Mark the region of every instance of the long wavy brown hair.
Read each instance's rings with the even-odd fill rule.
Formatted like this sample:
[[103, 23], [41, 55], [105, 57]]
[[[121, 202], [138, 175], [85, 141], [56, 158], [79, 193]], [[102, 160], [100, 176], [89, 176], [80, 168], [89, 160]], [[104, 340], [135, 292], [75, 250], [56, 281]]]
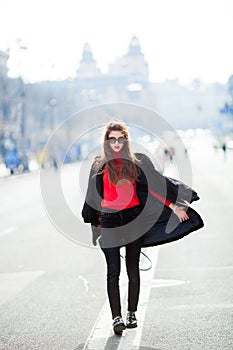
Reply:
[[[98, 161], [96, 165], [99, 169], [102, 168], [102, 172], [105, 168], [107, 169], [110, 183], [114, 185], [121, 179], [126, 179], [130, 181], [136, 181], [138, 176], [138, 172], [136, 164], [137, 159], [130, 149], [130, 144], [128, 131], [127, 127], [123, 121], [115, 120], [110, 122], [106, 125], [104, 134], [103, 153], [102, 157]], [[119, 131], [125, 136], [126, 140], [121, 151], [120, 159], [121, 157], [120, 165], [120, 169], [118, 170], [115, 159], [114, 152], [111, 147], [108, 141], [109, 135], [113, 131]]]

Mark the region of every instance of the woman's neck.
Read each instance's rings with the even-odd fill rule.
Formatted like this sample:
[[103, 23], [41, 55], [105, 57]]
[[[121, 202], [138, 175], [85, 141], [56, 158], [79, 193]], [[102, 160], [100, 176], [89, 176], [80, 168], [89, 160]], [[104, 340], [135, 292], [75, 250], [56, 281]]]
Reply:
[[116, 152], [113, 153], [115, 159], [117, 159], [121, 158], [121, 156], [122, 152], [120, 151]]

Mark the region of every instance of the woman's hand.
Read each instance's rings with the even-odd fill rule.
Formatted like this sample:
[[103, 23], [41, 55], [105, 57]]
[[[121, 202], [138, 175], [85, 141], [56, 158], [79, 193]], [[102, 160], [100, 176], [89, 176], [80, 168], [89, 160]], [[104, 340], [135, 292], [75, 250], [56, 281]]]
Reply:
[[185, 221], [189, 219], [189, 217], [186, 212], [184, 207], [175, 206], [173, 209], [173, 211], [178, 217], [180, 221], [181, 222]]

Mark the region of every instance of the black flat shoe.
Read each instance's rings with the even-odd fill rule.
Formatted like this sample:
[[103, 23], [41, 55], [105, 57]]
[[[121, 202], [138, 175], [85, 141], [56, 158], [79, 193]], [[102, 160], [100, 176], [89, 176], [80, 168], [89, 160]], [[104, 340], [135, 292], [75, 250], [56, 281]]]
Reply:
[[136, 328], [137, 326], [137, 321], [136, 317], [134, 313], [129, 313], [127, 314], [126, 323], [126, 327], [129, 328]]
[[118, 317], [118, 318], [114, 320], [113, 325], [113, 330], [115, 334], [120, 335], [122, 334], [123, 330], [127, 329], [126, 328], [126, 327], [121, 317]]

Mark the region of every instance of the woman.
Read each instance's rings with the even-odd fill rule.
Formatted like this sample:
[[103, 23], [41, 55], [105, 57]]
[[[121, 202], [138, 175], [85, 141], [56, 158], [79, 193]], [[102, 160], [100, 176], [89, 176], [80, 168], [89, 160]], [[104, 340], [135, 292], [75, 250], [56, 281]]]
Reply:
[[[196, 212], [188, 210], [184, 206], [176, 204], [177, 199], [181, 200], [177, 184], [166, 178], [155, 170], [152, 163], [146, 155], [140, 153], [136, 154], [131, 153], [128, 131], [126, 125], [120, 121], [114, 121], [107, 124], [104, 136], [103, 153], [102, 157], [96, 157], [91, 169], [86, 197], [82, 213], [84, 221], [92, 224], [93, 234], [93, 242], [96, 246], [96, 239], [101, 235], [101, 248], [105, 256], [107, 265], [107, 290], [113, 321], [113, 329], [116, 334], [122, 334], [123, 329], [137, 327], [136, 313], [138, 304], [140, 285], [139, 262], [141, 247], [150, 246], [164, 243], [178, 239], [203, 226], [202, 220]], [[124, 245], [126, 253], [126, 266], [128, 278], [128, 310], [125, 324], [122, 318], [119, 286], [120, 266], [120, 249]], [[184, 200], [190, 202], [198, 199], [196, 192], [182, 184], [182, 195]], [[166, 226], [170, 219], [170, 233], [166, 231]], [[190, 220], [189, 215], [191, 215], [196, 221]], [[189, 221], [190, 225], [184, 224]]]

